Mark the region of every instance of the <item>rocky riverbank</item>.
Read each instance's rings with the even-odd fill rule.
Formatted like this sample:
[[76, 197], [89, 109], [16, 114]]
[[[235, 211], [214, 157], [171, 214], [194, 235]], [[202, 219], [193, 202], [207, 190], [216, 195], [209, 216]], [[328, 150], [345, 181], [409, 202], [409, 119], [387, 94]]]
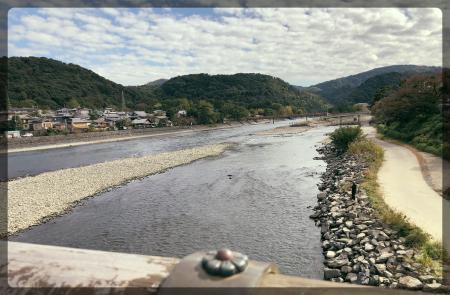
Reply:
[[324, 257], [324, 279], [333, 281], [393, 288], [401, 288], [413, 290], [448, 292], [448, 287], [441, 285], [442, 279], [432, 275], [431, 270], [414, 261], [414, 257], [419, 254], [414, 249], [405, 245], [405, 239], [398, 236], [397, 232], [381, 221], [372, 207], [367, 195], [363, 191], [359, 191], [355, 201], [351, 196], [351, 182], [361, 183], [368, 168], [366, 163], [362, 160], [347, 154], [337, 156], [332, 144], [325, 144], [318, 149], [327, 165], [326, 171], [322, 176], [322, 180], [319, 186], [318, 205], [314, 208], [315, 213], [310, 216], [320, 228]]
[[[64, 213], [81, 200], [116, 186], [121, 185], [131, 180], [162, 172], [173, 167], [186, 164], [202, 158], [221, 155], [231, 144], [216, 144], [147, 156], [128, 158], [85, 166], [43, 173], [38, 175], [21, 178], [2, 183], [3, 187], [7, 184], [8, 194], [8, 233], [11, 234], [43, 222], [53, 217]], [[1, 232], [2, 237], [7, 233]]]

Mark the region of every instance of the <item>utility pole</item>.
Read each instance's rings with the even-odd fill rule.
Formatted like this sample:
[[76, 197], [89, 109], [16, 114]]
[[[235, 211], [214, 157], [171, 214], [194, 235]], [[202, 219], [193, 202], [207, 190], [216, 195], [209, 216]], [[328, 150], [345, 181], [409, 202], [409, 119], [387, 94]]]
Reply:
[[125, 100], [123, 91], [122, 89], [121, 96], [121, 104], [122, 102], [121, 111], [124, 112], [125, 110]]

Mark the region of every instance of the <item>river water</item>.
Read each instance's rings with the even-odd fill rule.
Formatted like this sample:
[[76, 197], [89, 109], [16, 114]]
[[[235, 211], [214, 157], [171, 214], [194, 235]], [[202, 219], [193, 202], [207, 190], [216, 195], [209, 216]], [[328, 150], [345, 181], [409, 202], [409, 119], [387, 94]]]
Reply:
[[101, 162], [114, 160], [126, 157], [141, 156], [183, 149], [201, 145], [210, 144], [228, 141], [240, 141], [243, 137], [256, 132], [271, 129], [278, 126], [285, 126], [290, 124], [292, 120], [276, 121], [275, 124], [268, 123], [247, 125], [237, 127], [217, 130], [195, 131], [191, 133], [171, 134], [164, 135], [117, 142], [84, 145], [71, 147], [15, 153], [8, 154], [8, 178], [13, 178], [36, 174], [44, 172], [73, 167], [77, 167]]
[[[152, 255], [182, 257], [195, 251], [226, 247], [245, 253], [252, 259], [275, 262], [283, 273], [313, 278], [322, 278], [323, 257], [320, 242], [320, 232], [309, 217], [316, 202], [317, 186], [320, 175], [325, 169], [324, 162], [312, 159], [317, 156], [316, 147], [324, 138], [330, 127], [312, 129], [304, 133], [290, 136], [264, 136], [246, 132], [232, 138], [238, 145], [219, 157], [200, 160], [188, 165], [177, 167], [166, 172], [134, 181], [84, 201], [70, 213], [10, 238], [17, 241]], [[128, 146], [131, 142], [116, 142], [118, 151]]]

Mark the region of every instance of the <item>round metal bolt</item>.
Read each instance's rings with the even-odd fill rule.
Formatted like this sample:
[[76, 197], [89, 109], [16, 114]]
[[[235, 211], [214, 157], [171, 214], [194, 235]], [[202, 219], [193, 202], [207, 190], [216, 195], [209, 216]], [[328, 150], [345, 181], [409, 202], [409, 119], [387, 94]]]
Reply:
[[234, 252], [228, 249], [222, 249], [218, 251], [211, 251], [207, 252], [203, 258], [201, 263], [204, 270], [210, 275], [216, 276], [227, 277], [244, 271], [248, 264], [248, 258], [247, 256], [237, 252]]
[[228, 249], [221, 249], [219, 250], [218, 250], [216, 255], [216, 259], [223, 261], [231, 260], [234, 256], [232, 251]]

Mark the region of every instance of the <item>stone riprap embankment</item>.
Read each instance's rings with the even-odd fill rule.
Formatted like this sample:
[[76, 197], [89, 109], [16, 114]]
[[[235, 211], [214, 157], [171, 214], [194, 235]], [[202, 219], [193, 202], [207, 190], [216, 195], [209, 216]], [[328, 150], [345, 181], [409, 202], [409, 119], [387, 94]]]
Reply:
[[43, 173], [35, 176], [25, 177], [7, 182], [8, 196], [8, 234], [14, 233], [40, 223], [51, 217], [64, 213], [80, 200], [92, 196], [112, 187], [120, 185], [128, 181], [164, 171], [170, 168], [188, 163], [206, 157], [219, 155], [228, 148], [231, 144], [217, 144], [148, 156], [128, 158], [86, 166]]
[[430, 274], [430, 270], [413, 261], [416, 254], [415, 249], [405, 246], [405, 238], [400, 238], [395, 231], [381, 221], [372, 207], [367, 195], [362, 191], [358, 192], [356, 200], [351, 199], [351, 181], [361, 183], [368, 168], [362, 160], [347, 154], [337, 156], [332, 144], [325, 144], [317, 150], [323, 155], [322, 159], [327, 162], [327, 170], [322, 176], [322, 181], [319, 186], [318, 205], [314, 208], [315, 212], [310, 217], [315, 220], [321, 231], [322, 245], [324, 256], [324, 279], [333, 281], [394, 288], [430, 291], [448, 291], [447, 287], [441, 286], [441, 279]]

